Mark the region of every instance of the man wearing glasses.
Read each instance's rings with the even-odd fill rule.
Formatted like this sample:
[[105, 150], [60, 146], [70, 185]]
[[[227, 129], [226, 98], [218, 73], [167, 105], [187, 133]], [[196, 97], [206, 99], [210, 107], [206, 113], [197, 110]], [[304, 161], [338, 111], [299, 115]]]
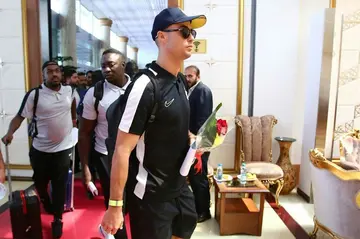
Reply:
[[[179, 171], [189, 147], [189, 104], [186, 91], [187, 87], [184, 76], [179, 73], [182, 62], [191, 56], [193, 41], [196, 36], [195, 28], [202, 27], [206, 22], [205, 15], [193, 16], [187, 16], [178, 8], [166, 8], [155, 17], [152, 32], [152, 37], [159, 49], [157, 61], [150, 64], [149, 69], [156, 77], [155, 81], [160, 91], [160, 99], [155, 100], [154, 86], [146, 74], [137, 79], [129, 86], [130, 90], [124, 96], [128, 98], [119, 127], [116, 145], [112, 163], [111, 179], [110, 206], [104, 216], [102, 223], [104, 230], [108, 233], [114, 234], [118, 229], [123, 227], [123, 217], [122, 212], [124, 188], [126, 182], [126, 203], [125, 210], [129, 213], [132, 239], [148, 239], [190, 238], [196, 226], [197, 218], [193, 194], [189, 189], [186, 182], [186, 178], [180, 175]], [[154, 121], [149, 125], [147, 124], [155, 102], [158, 106]]]

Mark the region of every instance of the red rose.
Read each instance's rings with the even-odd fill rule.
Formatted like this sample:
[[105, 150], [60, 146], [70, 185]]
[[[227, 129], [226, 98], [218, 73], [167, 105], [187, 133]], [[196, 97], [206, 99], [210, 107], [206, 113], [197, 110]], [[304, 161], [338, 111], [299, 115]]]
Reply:
[[218, 121], [217, 119], [217, 131], [218, 135], [226, 135], [228, 128], [228, 126], [226, 120], [219, 119]]

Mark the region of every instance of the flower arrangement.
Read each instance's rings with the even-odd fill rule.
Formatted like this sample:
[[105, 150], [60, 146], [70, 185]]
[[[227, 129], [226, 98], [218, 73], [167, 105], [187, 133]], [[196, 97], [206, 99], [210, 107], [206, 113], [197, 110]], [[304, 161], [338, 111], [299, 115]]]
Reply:
[[[187, 167], [190, 169], [192, 163], [195, 163], [194, 168], [196, 173], [201, 172], [202, 168], [202, 162], [201, 157], [204, 152], [208, 152], [222, 145], [224, 141], [227, 134], [234, 128], [235, 122], [234, 117], [226, 117], [228, 118], [220, 117], [216, 117], [217, 113], [222, 106], [221, 102], [215, 109], [199, 130], [196, 136], [195, 142], [191, 146], [186, 159], [184, 161], [188, 161], [183, 164], [182, 170], [182, 175], [186, 176], [188, 173]], [[191, 165], [189, 162], [191, 161]]]

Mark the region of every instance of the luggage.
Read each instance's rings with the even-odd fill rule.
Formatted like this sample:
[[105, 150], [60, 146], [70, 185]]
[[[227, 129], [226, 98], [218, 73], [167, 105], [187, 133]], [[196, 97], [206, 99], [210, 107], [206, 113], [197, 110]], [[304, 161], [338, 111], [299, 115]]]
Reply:
[[[72, 150], [71, 159], [71, 163], [68, 171], [68, 175], [66, 185], [66, 189], [64, 207], [64, 212], [66, 212], [73, 211], [74, 209], [73, 201], [74, 181], [74, 176], [73, 171], [74, 173], [75, 152], [75, 147], [73, 147]], [[50, 182], [49, 189], [49, 193], [51, 200], [52, 198], [52, 186]]]
[[11, 180], [11, 176], [9, 164], [9, 159], [8, 146], [6, 146], [5, 151], [6, 163], [8, 180], [9, 188], [9, 204], [11, 224], [13, 236], [14, 239], [43, 239], [42, 231], [42, 227], [40, 213], [40, 201], [35, 189], [19, 190], [12, 192]]
[[66, 185], [66, 191], [65, 198], [64, 211], [72, 211], [74, 210], [73, 203], [73, 173], [72, 169], [69, 169], [68, 173], [68, 177]]

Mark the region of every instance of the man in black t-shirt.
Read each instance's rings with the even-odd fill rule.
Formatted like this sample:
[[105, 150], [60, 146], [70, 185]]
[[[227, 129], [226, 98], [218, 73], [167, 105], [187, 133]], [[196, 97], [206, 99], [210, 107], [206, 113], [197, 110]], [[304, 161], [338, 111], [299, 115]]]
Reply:
[[[195, 209], [194, 196], [187, 186], [185, 177], [181, 176], [179, 171], [189, 148], [189, 104], [184, 80], [179, 73], [180, 68], [183, 60], [191, 56], [193, 41], [196, 36], [195, 28], [202, 27], [206, 22], [206, 17], [202, 15], [189, 17], [184, 14], [179, 8], [167, 8], [157, 15], [153, 23], [152, 37], [159, 49], [158, 59], [150, 65], [149, 70], [154, 73], [161, 98], [156, 102], [154, 98], [154, 87], [148, 76], [143, 75], [129, 85], [129, 89], [125, 95], [127, 101], [119, 127], [118, 135], [112, 164], [109, 208], [103, 218], [102, 225], [106, 232], [113, 234], [124, 225], [122, 211], [124, 186], [126, 182], [126, 209], [130, 217], [132, 239], [155, 239], [190, 238], [196, 226], [197, 214]], [[147, 124], [155, 102], [159, 104], [154, 122]]]

